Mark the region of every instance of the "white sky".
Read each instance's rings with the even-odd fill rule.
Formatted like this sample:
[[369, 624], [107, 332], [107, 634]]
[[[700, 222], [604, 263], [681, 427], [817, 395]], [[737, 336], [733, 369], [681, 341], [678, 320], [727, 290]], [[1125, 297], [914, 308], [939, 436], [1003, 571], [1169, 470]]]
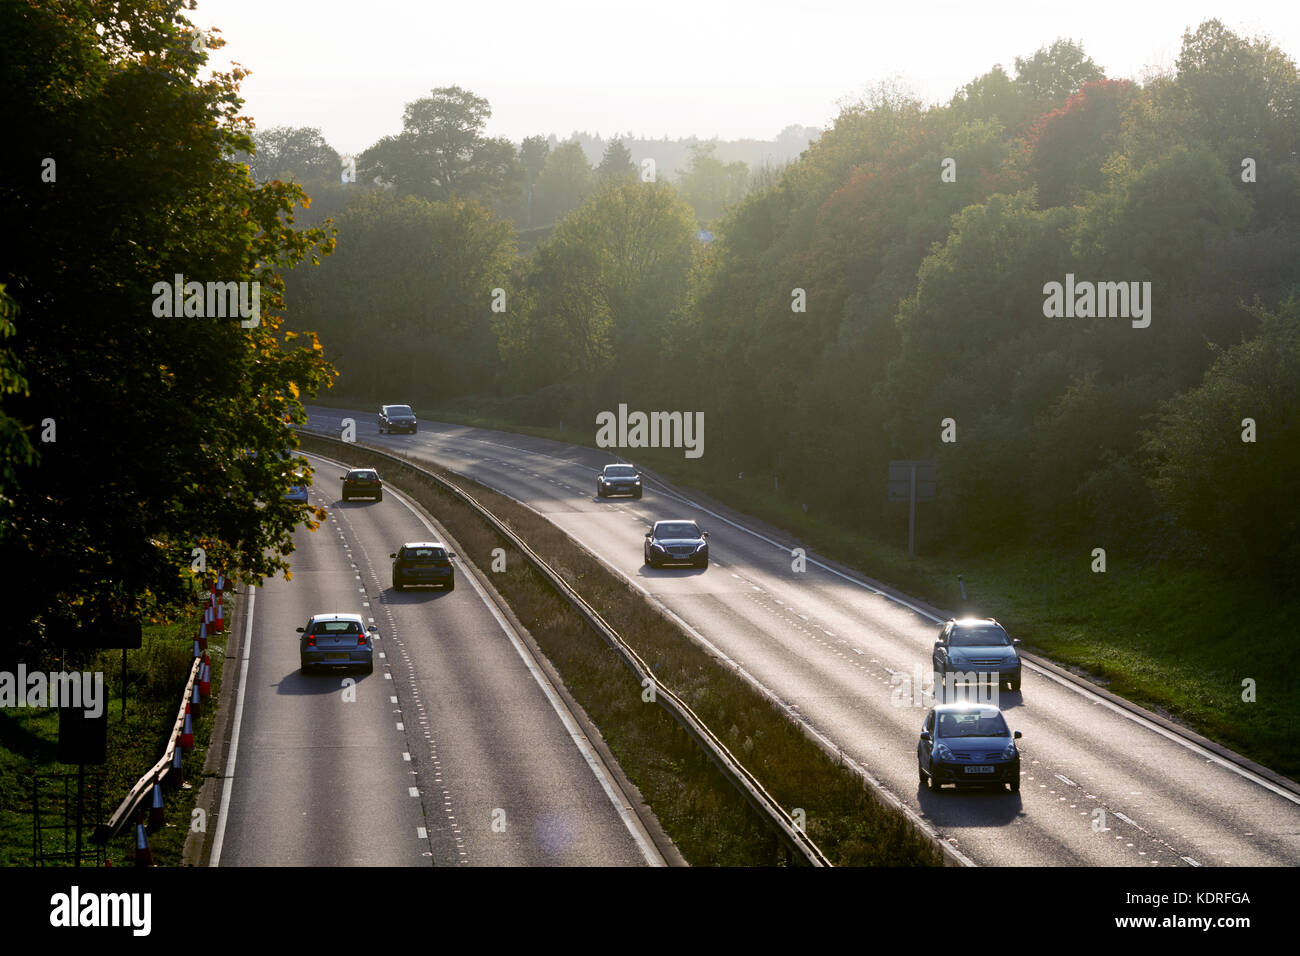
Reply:
[[232, 59], [253, 72], [242, 84], [246, 110], [262, 128], [280, 125], [315, 127], [341, 153], [360, 152], [382, 136], [400, 132], [403, 105], [439, 86], [459, 85], [489, 99], [494, 111], [487, 132], [514, 140], [537, 133], [566, 137], [574, 130], [664, 137], [771, 138], [791, 122], [823, 127], [838, 113], [837, 104], [884, 80], [896, 79], [926, 102], [946, 101], [956, 89], [1000, 62], [1011, 75], [1016, 55], [1027, 56], [1061, 36], [1076, 39], [1109, 76], [1140, 80], [1147, 66], [1173, 66], [1185, 30], [1215, 16], [1240, 34], [1268, 36], [1293, 58], [1300, 56], [1300, 4], [1294, 0], [1149, 2], [1138, 0], [1072, 0], [1066, 3], [1016, 2], [824, 0], [691, 0], [534, 0], [201, 0], [189, 17], [199, 28], [219, 27], [228, 46], [211, 53], [210, 65], [225, 70]]

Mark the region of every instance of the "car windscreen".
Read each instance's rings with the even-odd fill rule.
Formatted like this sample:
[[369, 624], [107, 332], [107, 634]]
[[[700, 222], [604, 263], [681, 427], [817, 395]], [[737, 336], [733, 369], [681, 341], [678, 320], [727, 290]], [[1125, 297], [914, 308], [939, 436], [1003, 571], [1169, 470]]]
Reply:
[[605, 468], [604, 473], [606, 477], [636, 477], [637, 473], [635, 469], [631, 466], [609, 466]]
[[989, 626], [991, 627], [968, 627], [954, 628], [950, 634], [949, 645], [955, 647], [998, 646], [1004, 646], [1009, 644], [1008, 636], [1001, 627]]
[[376, 480], [377, 474], [371, 471], [357, 471], [352, 473], [348, 476], [350, 480], [360, 480], [371, 481]]
[[442, 560], [446, 558], [446, 552], [441, 548], [420, 547], [422, 548], [404, 548], [402, 554], [402, 558], [408, 560]]
[[312, 631], [313, 635], [333, 635], [360, 634], [362, 629], [358, 621], [318, 621], [313, 626]]
[[403, 416], [410, 416], [414, 414], [409, 406], [401, 405], [396, 405], [392, 406], [388, 406], [387, 414], [390, 416], [398, 415]]
[[940, 738], [981, 737], [1007, 737], [1011, 735], [1000, 711], [986, 710], [943, 713], [939, 714], [939, 734]]
[[672, 522], [660, 524], [655, 531], [656, 537], [661, 539], [686, 538], [700, 538], [700, 532], [697, 525], [692, 522]]

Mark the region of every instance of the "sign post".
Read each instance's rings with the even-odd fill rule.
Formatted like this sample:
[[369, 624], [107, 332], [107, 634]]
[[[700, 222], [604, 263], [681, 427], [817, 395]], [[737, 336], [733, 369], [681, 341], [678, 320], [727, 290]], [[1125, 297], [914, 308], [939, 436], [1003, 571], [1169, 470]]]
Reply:
[[936, 462], [932, 460], [891, 460], [889, 464], [888, 501], [907, 501], [909, 505], [909, 520], [908, 543], [909, 559], [914, 559], [915, 518], [917, 500], [934, 500], [936, 495]]

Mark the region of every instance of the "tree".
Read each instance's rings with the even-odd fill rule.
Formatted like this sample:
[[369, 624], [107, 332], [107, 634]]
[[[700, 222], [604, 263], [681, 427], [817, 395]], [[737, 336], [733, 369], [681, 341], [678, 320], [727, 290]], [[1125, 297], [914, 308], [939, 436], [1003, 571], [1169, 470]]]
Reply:
[[559, 220], [582, 203], [595, 186], [593, 172], [580, 145], [573, 143], [564, 143], [551, 150], [538, 177], [535, 188], [534, 216], [536, 223], [543, 224]]
[[504, 139], [486, 137], [483, 131], [491, 112], [489, 101], [457, 86], [433, 89], [431, 95], [406, 104], [403, 116], [403, 131], [399, 135], [385, 137], [364, 152], [358, 162], [358, 172], [367, 182], [376, 176], [395, 185], [400, 193], [430, 200], [477, 199], [494, 203], [506, 202], [518, 191], [523, 175], [512, 143]]
[[[135, 617], [152, 607], [167, 607], [190, 593], [192, 548], [204, 548], [207, 568], [252, 581], [285, 568], [295, 526], [324, 516], [313, 508], [281, 500], [293, 478], [280, 453], [296, 444], [290, 425], [306, 421], [299, 396], [315, 394], [331, 372], [312, 337], [296, 342], [281, 332], [282, 269], [333, 248], [326, 231], [293, 229], [294, 207], [306, 198], [299, 186], [277, 182], [257, 186], [234, 156], [253, 151], [250, 122], [239, 115], [241, 70], [198, 79], [207, 53], [192, 46], [193, 31], [170, 0], [130, 0], [112, 3], [4, 0], [0, 20], [0, 112], [25, 131], [1, 159], [0, 216], [19, 241], [1, 266], [0, 281], [22, 309], [10, 343], [29, 389], [6, 396], [6, 413], [41, 443], [39, 460], [13, 462], [16, 483], [0, 540], [0, 565], [41, 570], [10, 595], [6, 653], [21, 643], [36, 653], [55, 626], [93, 627], [104, 618]], [[162, 316], [175, 274], [187, 281], [242, 284], [257, 323], [213, 314], [203, 296], [184, 298], [205, 314]]]
[[327, 182], [340, 183], [342, 168], [340, 155], [325, 141], [318, 128], [280, 127], [253, 133], [253, 139], [256, 149], [250, 161], [250, 171], [256, 181], [263, 182], [273, 179], [317, 184]]
[[615, 181], [628, 178], [635, 177], [637, 171], [632, 159], [631, 151], [624, 145], [622, 140], [617, 138], [610, 141], [604, 151], [601, 162], [597, 168], [597, 178], [603, 182]]
[[[1175, 518], [1207, 551], [1208, 560], [1226, 572], [1239, 566], [1284, 588], [1292, 588], [1300, 572], [1300, 504], [1294, 492], [1294, 477], [1300, 467], [1300, 301], [1292, 297], [1275, 312], [1259, 312], [1260, 328], [1257, 336], [1221, 353], [1199, 384], [1167, 402], [1153, 426], [1145, 434], [1151, 485]], [[1245, 418], [1253, 422], [1253, 441], [1245, 441]]]
[[539, 135], [525, 138], [522, 142], [519, 155], [520, 163], [523, 168], [527, 192], [527, 204], [525, 224], [529, 228], [533, 227], [533, 207], [535, 187], [537, 180], [545, 166], [550, 149], [549, 141], [544, 137]]
[[1016, 84], [1022, 87], [1030, 97], [1044, 104], [1059, 103], [1067, 99], [1086, 84], [1104, 80], [1104, 70], [1085, 54], [1081, 44], [1065, 39], [1058, 39], [1049, 46], [1041, 48], [1030, 58], [1015, 58]]
[[745, 163], [739, 161], [725, 164], [714, 156], [716, 147], [715, 143], [704, 143], [693, 147], [689, 167], [679, 178], [679, 184], [682, 195], [693, 208], [700, 223], [712, 222], [730, 206], [742, 199], [746, 192], [749, 175], [749, 170]]

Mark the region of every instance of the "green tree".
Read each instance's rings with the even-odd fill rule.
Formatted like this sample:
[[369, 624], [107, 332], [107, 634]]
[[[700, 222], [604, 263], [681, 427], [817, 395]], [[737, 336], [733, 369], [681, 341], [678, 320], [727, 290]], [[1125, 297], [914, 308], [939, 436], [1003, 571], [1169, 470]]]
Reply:
[[626, 147], [621, 139], [615, 138], [608, 143], [596, 171], [597, 178], [602, 182], [606, 182], [635, 177], [637, 173], [630, 150]]
[[[1292, 297], [1275, 312], [1261, 312], [1259, 335], [1221, 353], [1199, 385], [1170, 400], [1145, 436], [1151, 485], [1177, 522], [1205, 548], [1207, 561], [1230, 575], [1239, 568], [1291, 589], [1300, 574], [1300, 505], [1294, 492], [1294, 477], [1300, 467], [1300, 301]], [[1243, 441], [1247, 418], [1254, 423], [1254, 441]]]
[[537, 179], [535, 187], [534, 214], [535, 223], [543, 224], [560, 220], [583, 202], [594, 188], [594, 174], [583, 150], [577, 143], [564, 143], [551, 150]]
[[281, 127], [253, 132], [255, 151], [250, 161], [250, 170], [255, 180], [261, 183], [275, 178], [291, 182], [311, 183], [340, 182], [342, 167], [340, 155], [333, 149], [316, 128]]
[[513, 145], [505, 139], [487, 137], [483, 132], [492, 111], [487, 100], [457, 86], [433, 89], [431, 95], [406, 104], [403, 116], [403, 130], [399, 135], [385, 137], [365, 151], [358, 161], [358, 175], [368, 183], [377, 175], [382, 181], [394, 184], [400, 193], [430, 200], [477, 199], [491, 203], [506, 203], [518, 192], [524, 176]]
[[692, 206], [700, 223], [712, 222], [730, 206], [745, 196], [750, 171], [745, 163], [739, 161], [725, 164], [714, 155], [716, 147], [715, 143], [704, 143], [693, 147], [688, 168], [679, 176], [679, 187], [683, 197]]
[[[301, 346], [281, 332], [282, 269], [333, 246], [325, 231], [293, 229], [293, 210], [305, 197], [299, 187], [277, 182], [257, 186], [234, 156], [253, 151], [248, 120], [240, 117], [239, 71], [198, 79], [207, 53], [193, 50], [193, 32], [172, 1], [35, 2], [4, 0], [0, 18], [0, 112], [25, 131], [4, 153], [0, 212], [15, 242], [0, 277], [22, 310], [10, 345], [28, 383], [28, 394], [9, 393], [5, 412], [41, 441], [39, 461], [13, 461], [16, 483], [0, 543], [0, 563], [9, 568], [40, 568], [11, 596], [9, 641], [35, 643], [55, 625], [90, 626], [102, 616], [135, 615], [188, 594], [192, 548], [205, 548], [207, 568], [253, 580], [286, 568], [295, 526], [319, 513], [281, 499], [292, 478], [279, 453], [295, 444], [290, 424], [306, 420], [299, 396], [312, 394], [329, 380], [329, 367], [311, 338]], [[260, 283], [259, 322], [244, 328], [240, 317], [160, 315], [158, 284], [168, 288], [178, 273], [187, 281], [246, 283]]]

